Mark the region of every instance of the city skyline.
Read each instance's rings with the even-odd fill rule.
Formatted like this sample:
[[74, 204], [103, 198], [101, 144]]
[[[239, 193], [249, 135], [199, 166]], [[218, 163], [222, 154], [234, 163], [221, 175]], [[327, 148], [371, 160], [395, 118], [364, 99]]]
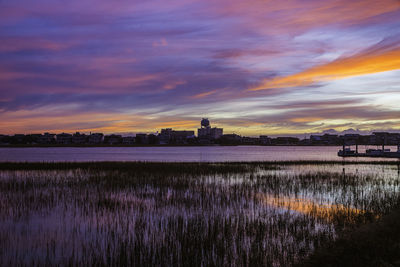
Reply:
[[67, 2], [43, 0], [33, 2], [26, 0], [0, 1], [0, 134], [45, 132], [60, 132], [147, 133], [164, 128], [172, 128], [178, 130], [197, 129], [200, 117], [209, 117], [213, 126], [224, 128], [224, 132], [248, 136], [269, 135], [301, 135], [307, 133], [321, 133], [333, 129], [339, 132], [351, 128], [363, 132], [400, 131], [400, 2], [396, 0], [371, 1], [316, 0], [265, 1], [253, 0], [244, 2], [238, 0], [208, 1], [189, 0], [181, 1], [138, 1], [72, 0]]
[[[142, 131], [136, 132], [116, 132], [82, 131], [77, 130], [63, 131], [52, 131], [46, 130], [33, 132], [19, 133], [18, 132], [5, 134], [0, 132], [0, 137], [4, 136], [35, 135], [41, 135], [52, 134], [50, 135], [65, 134], [72, 135], [77, 134], [90, 135], [94, 134], [109, 135], [119, 135], [123, 137], [130, 137], [138, 135], [158, 135], [163, 133], [163, 131], [169, 131], [167, 130], [182, 132], [191, 132], [196, 133], [192, 135], [198, 137], [198, 132], [203, 126], [199, 123], [195, 128], [178, 129], [172, 127], [159, 129], [155, 129], [146, 132]], [[349, 135], [370, 135], [375, 133], [379, 133], [400, 134], [400, 130], [394, 130], [378, 129], [367, 131], [363, 131], [359, 129], [354, 129], [350, 128], [342, 131], [338, 131], [334, 129], [330, 129], [320, 132], [316, 132], [293, 134], [268, 134], [268, 132], [261, 133], [258, 135], [248, 135], [250, 136], [243, 135], [233, 129], [230, 131], [226, 131], [222, 134], [227, 135], [235, 135], [243, 137], [248, 137], [253, 138], [263, 136], [274, 138], [279, 137], [294, 137], [302, 139], [310, 138], [311, 136], [334, 135], [340, 136]], [[211, 125], [210, 123], [210, 128], [215, 128], [219, 129], [224, 130], [224, 128], [219, 128], [218, 125]]]
[[212, 145], [298, 145], [302, 146], [329, 145], [341, 145], [345, 146], [356, 145], [376, 145], [378, 146], [391, 145], [397, 146], [400, 151], [400, 133], [378, 132], [363, 135], [354, 131], [347, 132], [340, 135], [336, 132], [326, 133], [302, 138], [286, 136], [274, 136], [261, 135], [257, 137], [242, 136], [230, 133], [223, 133], [223, 128], [212, 127], [207, 119], [202, 119], [201, 124], [201, 128], [197, 128], [197, 136], [193, 130], [175, 130], [171, 128], [162, 129], [155, 134], [138, 133], [134, 136], [130, 135], [123, 136], [115, 133], [107, 135], [100, 133], [89, 133], [89, 134], [77, 132], [73, 134], [69, 133], [39, 133], [24, 135], [25, 134], [5, 135], [0, 134], [0, 145], [5, 147], [10, 146], [45, 146], [47, 145], [76, 146], [129, 145], [189, 145], [193, 146]]

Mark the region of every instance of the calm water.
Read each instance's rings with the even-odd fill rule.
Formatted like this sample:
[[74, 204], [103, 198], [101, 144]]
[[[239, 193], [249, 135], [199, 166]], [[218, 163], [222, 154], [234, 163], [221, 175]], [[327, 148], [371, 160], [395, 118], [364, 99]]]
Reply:
[[[0, 161], [34, 162], [41, 161], [143, 161], [166, 162], [216, 162], [239, 161], [277, 161], [300, 160], [343, 160], [337, 156], [337, 151], [342, 147], [306, 147], [284, 146], [239, 146], [229, 147], [209, 146], [207, 147], [91, 147], [83, 148], [67, 147], [45, 148], [0, 148]], [[358, 161], [372, 160], [369, 158], [347, 158], [346, 161], [356, 160]], [[396, 147], [390, 147], [394, 151]], [[364, 150], [363, 146], [360, 151]]]

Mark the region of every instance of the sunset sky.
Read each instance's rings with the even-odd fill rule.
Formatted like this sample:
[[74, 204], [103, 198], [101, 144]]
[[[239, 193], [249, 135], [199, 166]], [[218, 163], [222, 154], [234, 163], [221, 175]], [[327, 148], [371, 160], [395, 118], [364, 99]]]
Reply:
[[212, 126], [224, 127], [224, 132], [255, 136], [262, 134], [273, 135], [315, 133], [331, 129], [341, 131], [351, 128], [364, 131], [379, 130], [400, 130], [400, 0], [394, 0], [274, 0], [149, 0], [145, 1], [127, 0], [0, 0], [0, 134], [54, 132], [116, 132], [121, 133], [154, 132], [166, 127], [193, 130], [199, 126], [202, 117], [209, 117]]

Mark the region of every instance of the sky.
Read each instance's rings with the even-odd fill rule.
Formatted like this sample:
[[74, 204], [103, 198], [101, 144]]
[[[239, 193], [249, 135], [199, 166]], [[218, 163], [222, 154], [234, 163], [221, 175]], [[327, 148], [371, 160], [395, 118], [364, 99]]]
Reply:
[[314, 133], [330, 130], [342, 131], [351, 128], [366, 132], [376, 130], [400, 130], [400, 0], [245, 0], [148, 0], [144, 1], [130, 0], [0, 0], [0, 134], [54, 132], [152, 133], [167, 128], [194, 130], [199, 127], [201, 118], [209, 118], [212, 126], [223, 127], [225, 133], [235, 133], [248, 136]]

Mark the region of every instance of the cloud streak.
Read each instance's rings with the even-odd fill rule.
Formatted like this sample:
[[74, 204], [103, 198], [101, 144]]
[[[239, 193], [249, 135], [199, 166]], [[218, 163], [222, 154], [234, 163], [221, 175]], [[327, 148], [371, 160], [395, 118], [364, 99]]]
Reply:
[[[2, 0], [0, 6], [0, 132], [21, 132], [53, 130], [91, 129], [120, 132], [149, 131], [163, 127], [192, 128], [205, 115], [230, 131], [239, 131], [248, 134], [310, 131], [320, 127], [341, 127], [349, 122], [363, 126], [367, 119], [374, 122], [381, 120], [392, 127], [398, 127], [396, 110], [400, 80], [396, 72], [399, 68], [399, 42], [398, 38], [400, 3], [396, 0], [357, 0], [353, 1], [337, 0], [319, 1], [315, 0], [261, 1], [222, 0], [217, 2], [209, 0], [173, 0], [169, 1], [109, 0], [63, 1], [57, 0]], [[349, 117], [351, 105], [355, 108], [357, 116]]]
[[316, 83], [345, 78], [355, 76], [364, 75], [400, 69], [400, 48], [398, 45], [389, 48], [386, 46], [379, 44], [371, 48], [349, 57], [343, 57], [328, 63], [316, 66], [295, 74], [271, 79], [264, 80], [262, 84], [249, 90], [253, 91], [264, 90], [272, 88], [303, 87]]

